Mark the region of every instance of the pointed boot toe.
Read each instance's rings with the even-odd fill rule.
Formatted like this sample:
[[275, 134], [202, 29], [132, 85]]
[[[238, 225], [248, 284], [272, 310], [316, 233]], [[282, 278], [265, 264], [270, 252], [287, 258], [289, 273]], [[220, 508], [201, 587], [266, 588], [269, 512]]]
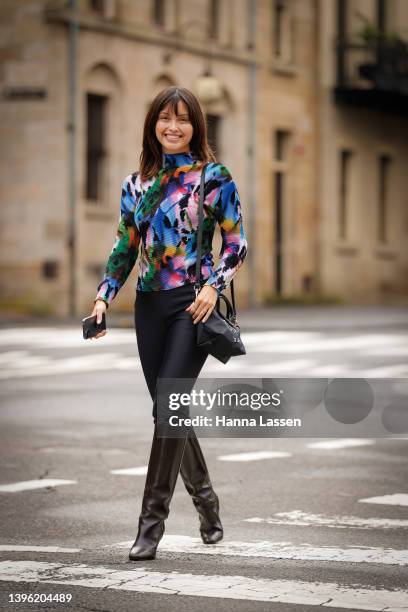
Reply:
[[136, 539], [129, 552], [129, 559], [133, 561], [155, 559], [158, 545], [163, 535], [165, 529], [164, 520], [156, 521], [156, 522], [149, 517], [142, 516], [139, 520], [139, 527]]
[[138, 545], [135, 543], [130, 550], [129, 554], [129, 558], [131, 561], [146, 560], [152, 560], [156, 558], [156, 554], [157, 546], [155, 546], [148, 548]]
[[222, 540], [223, 536], [223, 530], [216, 529], [212, 529], [214, 530], [204, 531], [200, 530], [201, 537], [204, 544], [215, 544], [221, 540]]

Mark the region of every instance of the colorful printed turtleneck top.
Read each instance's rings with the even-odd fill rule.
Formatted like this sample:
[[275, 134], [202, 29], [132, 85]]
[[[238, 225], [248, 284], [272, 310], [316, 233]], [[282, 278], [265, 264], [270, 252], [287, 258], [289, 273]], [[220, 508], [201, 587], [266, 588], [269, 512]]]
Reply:
[[[138, 291], [154, 291], [171, 289], [195, 281], [199, 193], [202, 163], [189, 152], [163, 153], [163, 166], [155, 176], [142, 183], [139, 172], [135, 172], [123, 179], [119, 223], [115, 239], [96, 298], [101, 298], [109, 305], [125, 282], [139, 257], [139, 271], [136, 287]], [[247, 242], [243, 226], [240, 201], [236, 186], [227, 168], [219, 163], [212, 162], [207, 164], [205, 171], [204, 214], [201, 257], [202, 284], [210, 284], [220, 293], [228, 284], [244, 261], [247, 250]], [[212, 243], [216, 222], [220, 227], [223, 242], [217, 267], [213, 269]]]

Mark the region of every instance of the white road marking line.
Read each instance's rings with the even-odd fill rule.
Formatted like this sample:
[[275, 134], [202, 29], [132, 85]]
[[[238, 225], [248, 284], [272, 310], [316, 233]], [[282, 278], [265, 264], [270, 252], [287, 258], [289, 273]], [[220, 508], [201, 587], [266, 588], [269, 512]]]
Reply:
[[392, 494], [361, 499], [357, 500], [360, 502], [379, 504], [393, 505], [408, 506], [408, 494], [404, 493], [396, 493]]
[[381, 356], [400, 357], [404, 357], [408, 356], [408, 346], [385, 346], [387, 347], [375, 348], [368, 348], [360, 351], [360, 355], [369, 356]]
[[309, 377], [330, 378], [334, 377], [341, 378], [389, 378], [408, 377], [408, 366], [405, 364], [396, 364], [379, 368], [363, 369], [359, 370], [355, 368], [350, 370], [348, 366], [341, 364], [330, 364], [322, 366], [318, 366], [311, 368], [306, 372], [304, 374]]
[[148, 466], [143, 466], [139, 467], [135, 467], [131, 468], [119, 469], [110, 470], [110, 473], [118, 475], [146, 475], [147, 473]]
[[284, 451], [255, 451], [251, 452], [245, 452], [233, 454], [223, 455], [219, 455], [216, 459], [223, 461], [237, 462], [252, 461], [274, 458], [280, 458], [292, 456], [292, 453]]
[[324, 337], [321, 332], [284, 331], [268, 331], [264, 332], [243, 332], [242, 336], [245, 346], [258, 346], [262, 347], [271, 343], [274, 345], [286, 345], [289, 343], [298, 343], [313, 342], [321, 340]]
[[23, 481], [4, 485], [0, 485], [0, 492], [19, 492], [29, 490], [58, 486], [63, 485], [75, 484], [78, 482], [75, 480], [47, 479], [36, 479], [38, 480]]
[[263, 346], [261, 342], [258, 347], [252, 347], [252, 351], [257, 350], [266, 353], [304, 353], [330, 351], [337, 351], [355, 349], [361, 349], [373, 346], [382, 346], [403, 344], [408, 342], [408, 335], [398, 334], [367, 334], [363, 335], [354, 335], [339, 337], [321, 337], [321, 339], [310, 340], [294, 342], [290, 341], [267, 344], [264, 340]]
[[83, 339], [81, 326], [74, 328], [52, 327], [26, 328], [11, 328], [0, 331], [0, 346], [15, 345], [20, 345], [41, 348], [56, 348], [56, 338], [58, 338], [58, 348], [91, 347], [96, 347], [99, 351], [102, 343], [104, 346], [111, 345], [135, 345], [136, 341], [135, 333], [134, 329], [109, 329], [107, 335], [97, 341]]
[[13, 366], [18, 364], [22, 358], [25, 358], [29, 353], [25, 350], [23, 351], [9, 351], [0, 353], [0, 366], [8, 365], [13, 363]]
[[375, 444], [375, 440], [352, 438], [348, 439], [344, 438], [344, 439], [327, 440], [323, 440], [316, 442], [307, 444], [307, 448], [324, 449], [337, 449]]
[[[316, 366], [316, 360], [306, 359], [296, 359], [284, 361], [280, 360], [275, 362], [265, 363], [251, 363], [247, 357], [244, 356], [231, 364], [230, 370], [243, 372], [246, 374], [253, 374], [259, 377], [259, 376], [268, 374], [273, 375], [287, 374], [289, 375], [302, 370], [307, 372], [309, 368]], [[222, 364], [214, 360], [213, 363], [206, 364], [205, 369], [205, 373], [217, 373], [224, 372], [228, 373], [228, 366], [230, 362], [226, 364]]]
[[408, 529], [408, 520], [373, 518], [362, 518], [354, 516], [343, 516], [337, 515], [331, 516], [327, 516], [320, 514], [307, 513], [300, 510], [295, 510], [290, 512], [279, 512], [270, 517], [255, 517], [244, 519], [244, 522], [273, 524], [278, 525], [289, 525], [300, 526], [311, 525], [319, 527], [339, 528], [376, 529], [396, 529], [401, 528]]
[[35, 452], [44, 453], [69, 454], [89, 455], [102, 454], [111, 455], [113, 456], [129, 454], [129, 451], [122, 449], [106, 449], [98, 447], [90, 447], [72, 446], [68, 446], [54, 447], [51, 446], [47, 447], [37, 448]]
[[[260, 558], [288, 559], [310, 561], [317, 561], [351, 563], [371, 563], [404, 566], [408, 565], [408, 550], [376, 547], [369, 547], [347, 546], [340, 548], [333, 546], [323, 546], [317, 547], [306, 543], [302, 544], [294, 544], [290, 542], [274, 542], [267, 540], [250, 542], [246, 541], [222, 541], [213, 546], [204, 545], [200, 538], [176, 535], [164, 535], [160, 543], [160, 550], [174, 553], [203, 554]], [[133, 540], [112, 545], [121, 548], [131, 548]]]
[[404, 364], [396, 364], [389, 366], [380, 367], [357, 371], [358, 377], [363, 378], [393, 378], [404, 377], [408, 376], [408, 366], [405, 362]]
[[176, 572], [157, 572], [138, 565], [131, 569], [125, 570], [102, 566], [91, 566], [83, 564], [68, 564], [28, 561], [0, 561], [0, 579], [7, 582], [57, 584], [94, 588], [188, 596], [256, 601], [323, 606], [378, 612], [385, 610], [392, 612], [406, 610], [408, 591], [352, 587], [332, 583], [253, 578], [241, 575], [205, 575]]
[[50, 357], [41, 357], [41, 363], [33, 363], [31, 356], [20, 358], [18, 364], [15, 363], [7, 369], [0, 370], [0, 379], [55, 375], [71, 373], [81, 373], [87, 371], [103, 370], [122, 369], [136, 370], [141, 368], [140, 360], [136, 357], [132, 358], [126, 358], [122, 355], [118, 353], [97, 353], [99, 354], [85, 355], [56, 360]]
[[81, 552], [81, 549], [75, 548], [68, 548], [56, 546], [47, 546], [25, 545], [0, 545], [0, 552], [39, 552], [62, 553], [74, 553]]

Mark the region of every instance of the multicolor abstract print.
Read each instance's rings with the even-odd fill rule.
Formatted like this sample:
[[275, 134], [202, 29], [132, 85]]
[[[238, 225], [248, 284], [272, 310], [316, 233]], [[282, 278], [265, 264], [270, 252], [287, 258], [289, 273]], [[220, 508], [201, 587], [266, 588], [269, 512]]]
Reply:
[[[139, 270], [136, 289], [140, 291], [154, 291], [170, 289], [195, 281], [199, 193], [202, 163], [189, 152], [163, 154], [163, 165], [157, 175], [142, 183], [139, 172], [134, 172], [123, 180], [119, 222], [114, 243], [95, 300], [100, 297], [109, 305], [125, 282], [139, 257]], [[201, 265], [202, 281], [215, 287], [218, 293], [226, 287], [244, 261], [247, 250], [247, 242], [243, 226], [240, 201], [236, 186], [227, 168], [219, 163], [212, 162], [207, 164], [205, 171], [204, 212]], [[222, 245], [219, 264], [213, 269], [212, 241], [217, 222], [220, 226]]]

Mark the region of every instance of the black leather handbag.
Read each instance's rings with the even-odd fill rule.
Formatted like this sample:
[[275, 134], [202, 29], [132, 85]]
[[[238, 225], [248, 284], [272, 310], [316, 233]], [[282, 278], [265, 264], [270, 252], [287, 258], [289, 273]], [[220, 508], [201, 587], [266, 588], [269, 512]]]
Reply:
[[[231, 303], [225, 295], [221, 293], [218, 297], [216, 304], [211, 314], [206, 322], [200, 321], [197, 325], [197, 345], [203, 349], [223, 363], [227, 363], [232, 356], [245, 355], [246, 351], [240, 335], [240, 329], [236, 319], [235, 297], [234, 293], [233, 280], [230, 281], [231, 298]], [[203, 222], [204, 182], [206, 165], [204, 165], [201, 174], [198, 217], [197, 253], [196, 268], [196, 282], [194, 286], [196, 294], [196, 297], [201, 287], [201, 254]], [[223, 301], [226, 307], [226, 312], [224, 315], [221, 310], [221, 301]]]

